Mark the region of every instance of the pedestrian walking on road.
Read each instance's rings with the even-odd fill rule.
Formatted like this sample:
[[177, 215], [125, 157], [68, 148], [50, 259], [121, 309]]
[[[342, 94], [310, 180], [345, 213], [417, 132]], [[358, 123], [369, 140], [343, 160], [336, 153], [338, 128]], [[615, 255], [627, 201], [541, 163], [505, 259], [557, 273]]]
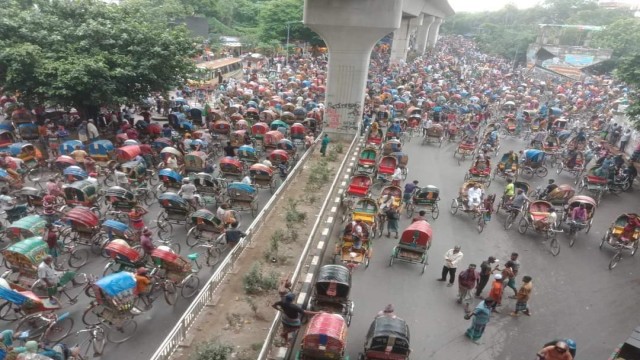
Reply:
[[492, 265], [499, 261], [493, 256], [489, 256], [487, 260], [482, 262], [480, 268], [480, 277], [479, 282], [476, 288], [475, 297], [482, 299], [481, 293], [487, 284], [493, 271], [497, 270], [499, 265], [492, 268]]
[[391, 237], [391, 232], [395, 232], [395, 237], [397, 240], [398, 236], [398, 224], [400, 217], [399, 211], [398, 210], [396, 206], [391, 206], [386, 212], [385, 214], [387, 219], [387, 237]]
[[283, 346], [288, 345], [288, 334], [297, 331], [300, 327], [302, 323], [302, 317], [305, 315], [314, 315], [318, 312], [313, 312], [302, 309], [301, 307], [294, 303], [295, 295], [291, 293], [285, 295], [283, 299], [273, 304], [272, 307], [277, 310], [282, 312], [281, 320], [282, 324], [282, 329], [281, 336], [283, 340]]
[[442, 270], [442, 274], [438, 281], [445, 282], [448, 273], [450, 277], [448, 287], [453, 286], [455, 279], [457, 264], [463, 259], [463, 254], [459, 245], [457, 245], [452, 249], [448, 250], [444, 255], [445, 263]]
[[480, 278], [480, 276], [477, 270], [475, 264], [470, 264], [467, 270], [464, 271], [459, 274], [458, 279], [459, 290], [457, 304], [463, 304], [463, 307], [466, 314], [470, 314], [470, 307], [472, 300], [472, 292], [478, 283]]
[[516, 279], [520, 267], [520, 263], [518, 259], [520, 254], [513, 252], [509, 261], [508, 260], [504, 267], [509, 267], [512, 271], [514, 276], [510, 278], [506, 284], [506, 286], [510, 288], [514, 291], [514, 295], [508, 298], [515, 299], [518, 292], [516, 285]]
[[511, 313], [511, 316], [518, 316], [519, 311], [523, 313], [528, 316], [532, 316], [528, 307], [528, 301], [529, 301], [533, 286], [532, 282], [532, 278], [529, 276], [524, 276], [522, 280], [523, 284], [519, 290], [517, 294], [517, 299], [515, 307], [515, 311]]
[[629, 142], [631, 135], [631, 131], [630, 129], [626, 129], [624, 133], [623, 133], [621, 137], [620, 142], [619, 150], [624, 153], [625, 149]]
[[320, 151], [323, 157], [327, 155], [326, 154], [327, 147], [330, 141], [328, 134], [324, 134], [324, 136], [321, 142], [321, 146]]
[[501, 304], [503, 293], [503, 289], [502, 274], [494, 274], [494, 281], [492, 284], [491, 289], [487, 298], [492, 299], [494, 303], [492, 311], [499, 313], [499, 311], [495, 308]]
[[467, 330], [465, 334], [466, 336], [477, 344], [480, 344], [479, 340], [482, 336], [485, 330], [487, 324], [489, 323], [492, 309], [496, 305], [492, 299], [486, 299], [479, 303], [471, 314], [465, 315], [465, 319], [469, 320], [469, 319], [473, 318], [471, 325]]

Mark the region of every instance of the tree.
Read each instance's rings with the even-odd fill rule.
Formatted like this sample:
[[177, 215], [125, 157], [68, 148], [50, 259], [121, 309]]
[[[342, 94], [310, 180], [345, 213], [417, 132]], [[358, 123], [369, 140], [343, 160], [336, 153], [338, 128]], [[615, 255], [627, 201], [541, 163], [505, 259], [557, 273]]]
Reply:
[[0, 82], [6, 91], [18, 93], [20, 101], [29, 106], [42, 104], [75, 107], [80, 113], [92, 115], [99, 106], [134, 102], [154, 91], [165, 91], [177, 85], [194, 72], [194, 65], [190, 59], [196, 48], [186, 29], [181, 26], [167, 29], [167, 24], [140, 21], [144, 14], [130, 13], [126, 7], [106, 4], [98, 0], [45, 0], [30, 8], [6, 7], [0, 8]]
[[[629, 87], [640, 88], [640, 53], [636, 53], [624, 58], [619, 62], [615, 72], [616, 77], [625, 82]], [[626, 110], [627, 114], [633, 122], [636, 129], [640, 131], [640, 102], [636, 101], [631, 101], [629, 106]]]
[[271, 0], [263, 5], [258, 18], [259, 37], [262, 42], [268, 42], [274, 39], [284, 42], [287, 37], [287, 23], [289, 23], [289, 36], [290, 40], [301, 40], [309, 42], [312, 45], [317, 44], [321, 44], [322, 40], [312, 31], [302, 24], [303, 4], [303, 0]]
[[640, 52], [640, 20], [633, 18], [621, 19], [608, 26], [602, 31], [594, 35], [592, 45], [596, 47], [612, 49], [614, 58], [619, 58]]

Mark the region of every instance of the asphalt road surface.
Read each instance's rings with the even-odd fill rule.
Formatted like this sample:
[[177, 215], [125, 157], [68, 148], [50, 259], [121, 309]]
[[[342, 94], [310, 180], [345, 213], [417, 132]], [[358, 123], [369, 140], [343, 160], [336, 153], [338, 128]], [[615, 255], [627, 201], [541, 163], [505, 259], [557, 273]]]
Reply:
[[[452, 156], [457, 143], [444, 143], [441, 148], [433, 144], [421, 145], [421, 138], [415, 138], [403, 148], [410, 156], [408, 181], [419, 180], [421, 187], [430, 184], [440, 187], [440, 217], [431, 222], [433, 229], [433, 244], [429, 252], [429, 264], [423, 276], [420, 265], [398, 262], [389, 268], [389, 256], [397, 240], [385, 236], [375, 241], [373, 258], [368, 268], [354, 268], [351, 298], [355, 303], [354, 317], [348, 333], [348, 353], [353, 360], [362, 351], [366, 333], [374, 317], [389, 303], [394, 304], [396, 315], [407, 320], [411, 330], [411, 359], [451, 360], [511, 360], [532, 359], [543, 344], [557, 338], [573, 338], [577, 343], [577, 359], [606, 359], [618, 344], [624, 342], [634, 328], [639, 324], [640, 316], [637, 310], [639, 259], [626, 254], [617, 268], [611, 271], [607, 267], [614, 252], [611, 247], [598, 248], [603, 234], [620, 213], [638, 211], [639, 191], [617, 195], [606, 194], [596, 212], [592, 229], [589, 234], [580, 233], [574, 248], [569, 248], [566, 234], [558, 234], [562, 251], [555, 258], [542, 243], [543, 237], [530, 231], [521, 236], [515, 226], [509, 231], [503, 230], [504, 212], [494, 216], [482, 233], [478, 234], [474, 220], [467, 214], [459, 212], [453, 216], [449, 211], [452, 199], [456, 196], [471, 162], [467, 159], [460, 167]], [[456, 303], [457, 287], [446, 287], [445, 283], [437, 281], [442, 270], [444, 253], [458, 243], [464, 254], [458, 273], [472, 262], [478, 265], [489, 256], [496, 256], [503, 265], [513, 251], [520, 253], [521, 267], [517, 282], [519, 287], [523, 275], [532, 275], [534, 290], [529, 304], [533, 316], [510, 317], [516, 301], [507, 298], [513, 291], [506, 288], [501, 313], [493, 315], [480, 344], [476, 345], [463, 335], [471, 322], [464, 319], [462, 306]], [[554, 177], [559, 185], [573, 181], [566, 173], [558, 175], [551, 168], [547, 178], [528, 180], [532, 185], [546, 184], [548, 178]], [[506, 137], [502, 142], [501, 154], [509, 149], [525, 149], [524, 141]], [[505, 185], [504, 179], [496, 178], [489, 187], [489, 193], [496, 193], [498, 201]], [[409, 225], [410, 221], [403, 212], [400, 223], [400, 232]], [[340, 226], [336, 226], [333, 237], [337, 239]], [[324, 263], [330, 263], [329, 250]], [[490, 282], [484, 290], [484, 296], [488, 293]]]
[[[139, 359], [148, 359], [153, 354], [195, 297], [184, 299], [178, 293], [178, 299], [175, 305], [171, 306], [167, 304], [161, 294], [155, 301], [152, 309], [140, 315], [135, 318], [138, 326], [136, 335], [125, 343], [119, 344], [108, 343], [104, 354], [101, 358], [106, 360]], [[82, 316], [83, 312], [89, 305], [90, 300], [82, 293], [77, 304], [65, 308], [60, 312], [69, 311], [75, 322], [74, 331], [83, 329]], [[181, 255], [185, 256], [194, 252], [198, 252], [204, 255], [204, 248], [198, 247], [190, 248], [185, 242], [187, 231], [183, 225], [173, 225], [174, 231], [172, 238], [181, 244]], [[92, 254], [87, 264], [79, 269], [78, 272], [94, 274], [101, 278], [107, 259], [97, 257]], [[153, 229], [158, 215], [162, 209], [157, 202], [146, 208], [150, 211], [145, 217], [145, 223]], [[198, 261], [203, 266], [198, 274], [201, 288], [216, 269], [205, 265], [205, 257], [201, 256]], [[268, 201], [271, 196], [269, 189], [258, 189], [258, 202], [259, 208], [256, 215]], [[246, 229], [254, 219], [249, 211], [238, 212], [240, 220], [240, 229]], [[17, 323], [8, 323], [0, 321], [0, 329], [15, 328]], [[216, 208], [211, 205], [208, 209], [215, 212]], [[158, 238], [154, 229], [154, 239]]]

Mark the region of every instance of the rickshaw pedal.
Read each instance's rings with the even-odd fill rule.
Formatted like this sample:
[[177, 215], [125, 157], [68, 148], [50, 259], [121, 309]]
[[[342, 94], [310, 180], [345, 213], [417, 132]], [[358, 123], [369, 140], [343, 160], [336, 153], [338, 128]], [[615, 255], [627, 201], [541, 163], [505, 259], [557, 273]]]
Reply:
[[198, 259], [196, 258], [198, 258], [200, 254], [198, 253], [193, 253], [186, 256], [190, 259], [188, 260], [194, 261]]

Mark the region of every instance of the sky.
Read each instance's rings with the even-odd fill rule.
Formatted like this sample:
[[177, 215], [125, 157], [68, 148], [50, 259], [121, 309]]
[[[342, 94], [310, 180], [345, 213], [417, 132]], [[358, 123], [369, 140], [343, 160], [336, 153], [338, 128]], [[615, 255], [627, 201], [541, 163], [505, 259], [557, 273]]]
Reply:
[[521, 9], [531, 8], [543, 0], [486, 0], [482, 1], [476, 0], [448, 0], [453, 9], [457, 12], [473, 12], [492, 11], [499, 10], [508, 4], [512, 4]]

